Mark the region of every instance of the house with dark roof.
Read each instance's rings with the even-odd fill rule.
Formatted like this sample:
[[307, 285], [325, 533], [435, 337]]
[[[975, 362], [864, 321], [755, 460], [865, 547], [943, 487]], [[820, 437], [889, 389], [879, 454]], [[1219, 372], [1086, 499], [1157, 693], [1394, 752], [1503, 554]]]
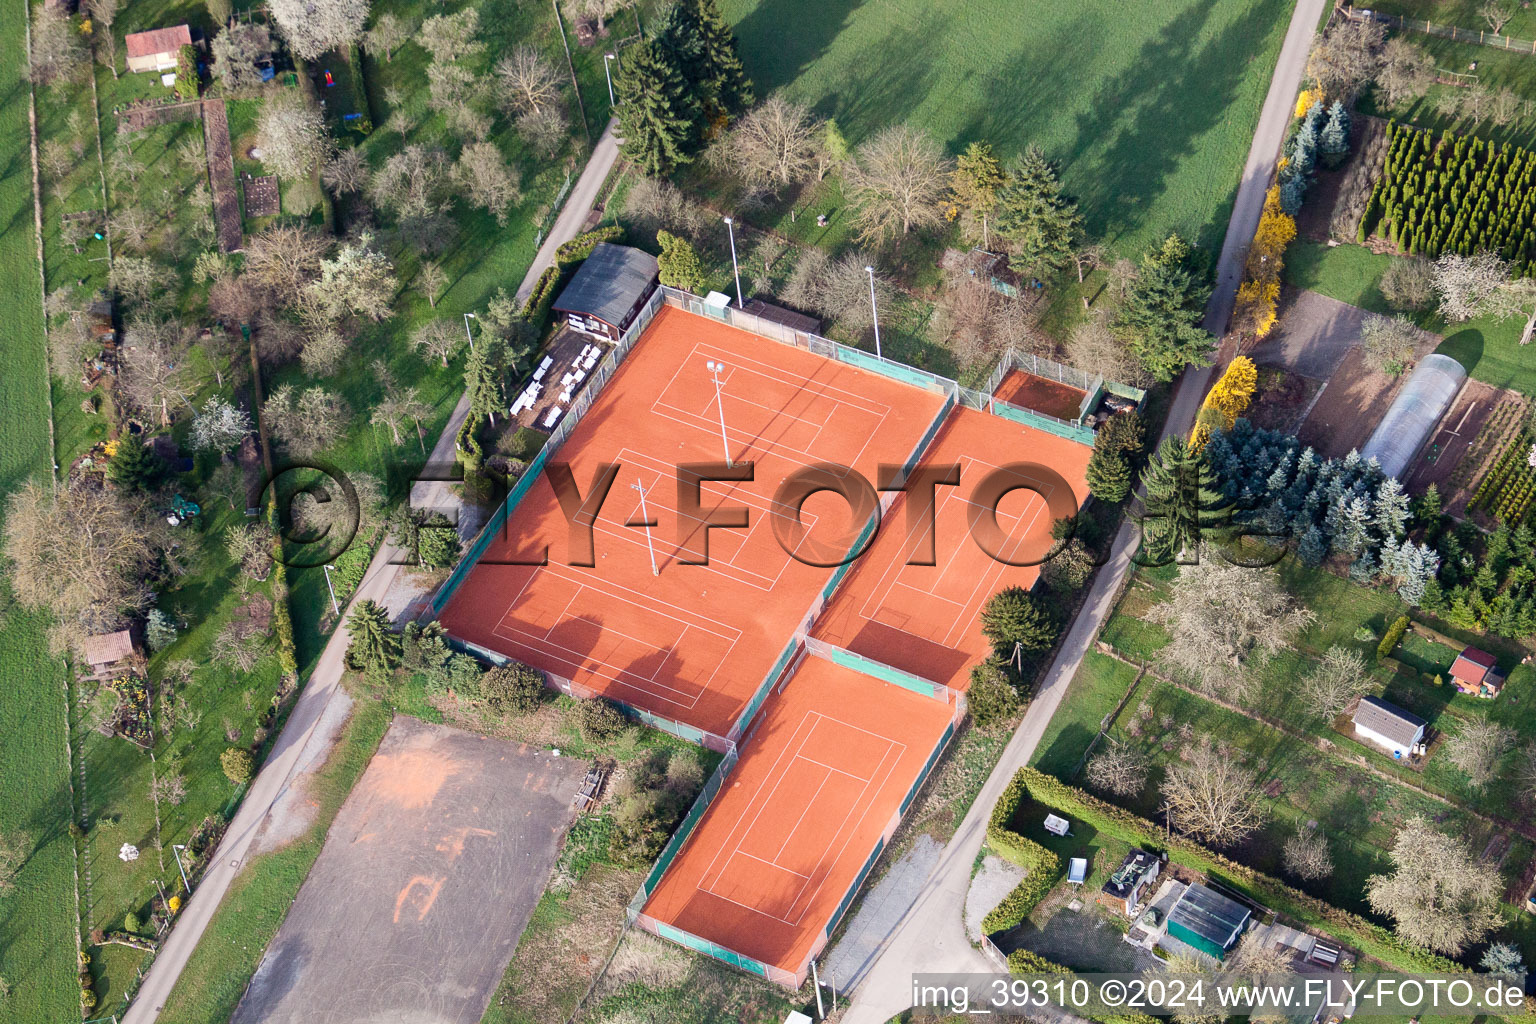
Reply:
[[1504, 684], [1504, 677], [1498, 673], [1496, 660], [1493, 655], [1468, 645], [1458, 656], [1450, 669], [1450, 676], [1458, 691], [1486, 698], [1496, 697]]
[[1418, 716], [1373, 696], [1365, 696], [1360, 699], [1353, 721], [1357, 738], [1384, 749], [1397, 758], [1407, 757], [1416, 745], [1423, 740], [1427, 722]]
[[177, 67], [180, 46], [192, 44], [190, 27], [186, 24], [128, 34], [125, 39], [127, 69], [131, 72], [155, 72], [173, 70]]
[[1167, 935], [1219, 960], [1235, 945], [1251, 917], [1251, 911], [1241, 904], [1203, 885], [1193, 883], [1187, 887], [1169, 912], [1167, 926]]
[[1140, 849], [1134, 849], [1127, 853], [1120, 866], [1104, 883], [1101, 890], [1100, 902], [1122, 910], [1129, 917], [1135, 917], [1142, 899], [1159, 876], [1162, 862], [1157, 856]]
[[658, 259], [638, 249], [610, 243], [599, 243], [585, 260], [551, 307], [555, 312], [566, 316], [568, 327], [580, 333], [616, 342], [634, 321], [659, 285]]

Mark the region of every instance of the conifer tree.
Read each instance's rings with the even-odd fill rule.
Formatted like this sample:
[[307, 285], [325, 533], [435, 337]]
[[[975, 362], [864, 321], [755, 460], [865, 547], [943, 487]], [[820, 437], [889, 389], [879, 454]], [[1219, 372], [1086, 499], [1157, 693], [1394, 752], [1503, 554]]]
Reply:
[[1007, 181], [1007, 176], [1000, 162], [993, 153], [990, 143], [975, 140], [957, 159], [955, 169], [951, 175], [951, 209], [954, 214], [963, 210], [981, 222], [983, 247], [989, 244], [991, 220], [997, 208], [1000, 191]]
[[1231, 536], [1232, 504], [1221, 491], [1216, 473], [1203, 453], [1192, 450], [1182, 438], [1170, 437], [1163, 442], [1143, 472], [1141, 481], [1144, 489], [1143, 512], [1133, 518], [1141, 525], [1146, 561], [1163, 564], [1176, 558], [1184, 560], [1199, 553], [1201, 544], [1220, 543]]
[[399, 663], [401, 655], [401, 637], [392, 630], [388, 611], [377, 602], [370, 599], [359, 602], [346, 624], [349, 637], [348, 660], [357, 668], [375, 676], [383, 675], [393, 670]]
[[1004, 659], [1012, 658], [1017, 644], [1025, 651], [1045, 650], [1055, 643], [1057, 628], [1047, 608], [1022, 587], [1012, 586], [996, 593], [987, 602], [982, 611], [982, 632], [986, 635], [998, 657]]
[[1104, 448], [1096, 445], [1089, 459], [1086, 471], [1086, 479], [1090, 493], [1099, 500], [1114, 504], [1124, 500], [1130, 492], [1132, 480], [1131, 468], [1124, 455], [1117, 450]]
[[499, 368], [492, 359], [491, 344], [482, 344], [473, 350], [467, 362], [465, 372], [465, 387], [470, 399], [470, 411], [472, 416], [487, 417], [494, 426], [496, 414], [505, 404]]
[[716, 0], [694, 0], [704, 75], [700, 96], [707, 109], [711, 107], [733, 117], [740, 114], [754, 103], [753, 88], [739, 55], [734, 34], [718, 8]]
[[161, 464], [157, 455], [145, 442], [141, 433], [126, 432], [118, 440], [107, 465], [107, 473], [110, 479], [121, 488], [132, 491], [147, 490], [153, 487], [160, 475]]
[[1114, 325], [1149, 372], [1159, 381], [1169, 381], [1186, 366], [1203, 362], [1210, 354], [1212, 338], [1200, 325], [1210, 288], [1195, 276], [1189, 245], [1173, 233], [1158, 247], [1143, 255], [1139, 273], [1116, 317]]
[[663, 230], [657, 233], [657, 240], [662, 252], [658, 258], [659, 279], [662, 284], [692, 292], [699, 292], [705, 283], [705, 274], [698, 254], [687, 240]]
[[624, 139], [623, 154], [650, 176], [662, 176], [690, 160], [699, 137], [700, 107], [677, 65], [656, 42], [645, 41], [627, 49], [617, 83], [620, 125]]
[[1039, 147], [1031, 145], [1011, 168], [997, 195], [997, 233], [1007, 240], [1019, 266], [1033, 272], [1042, 272], [1065, 264], [1081, 231], [1082, 221], [1075, 201], [1063, 196], [1056, 170]]
[[1318, 146], [1325, 165], [1331, 169], [1340, 166], [1348, 155], [1350, 120], [1349, 115], [1341, 101], [1336, 101], [1330, 109], [1328, 121], [1320, 134]]

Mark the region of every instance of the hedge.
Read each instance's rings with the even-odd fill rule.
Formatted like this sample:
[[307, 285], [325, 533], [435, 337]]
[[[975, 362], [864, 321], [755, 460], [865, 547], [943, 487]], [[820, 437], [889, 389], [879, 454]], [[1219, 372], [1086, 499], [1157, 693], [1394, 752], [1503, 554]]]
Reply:
[[555, 260], [558, 265], [565, 266], [585, 260], [591, 253], [597, 244], [607, 242], [618, 242], [623, 236], [623, 228], [617, 224], [597, 229], [575, 237], [560, 245], [555, 251]]
[[[1209, 873], [1219, 874], [1224, 884], [1308, 926], [1334, 934], [1391, 967], [1410, 973], [1441, 973], [1464, 972], [1466, 967], [1402, 939], [1390, 930], [1294, 888], [1248, 866], [1229, 859], [1186, 838], [1176, 835], [1168, 840], [1162, 828], [1128, 810], [1102, 800], [1027, 766], [1019, 770], [998, 808], [1012, 796], [1015, 806], [1023, 794], [1065, 816], [1078, 818], [1098, 830], [1154, 852], [1168, 851], [1184, 862]], [[1016, 784], [1023, 793], [1014, 793]]]
[[342, 127], [354, 129], [364, 136], [370, 135], [373, 129], [364, 80], [364, 68], [360, 46], [354, 41], [348, 45], [347, 54], [352, 107], [359, 117], [351, 121], [342, 121]]
[[1043, 957], [1037, 953], [1023, 948], [1009, 954], [1007, 960], [1010, 972], [1014, 974], [1069, 974], [1074, 973], [1067, 968]]
[[477, 416], [470, 414], [463, 421], [456, 437], [456, 459], [463, 467], [466, 474], [479, 471], [483, 459], [484, 451], [477, 437], [480, 424]]
[[998, 855], [1027, 871], [1026, 878], [986, 915], [982, 923], [983, 931], [989, 934], [1008, 930], [1019, 925], [1060, 880], [1062, 869], [1060, 859], [1050, 850], [1012, 830], [1009, 825], [1017, 808], [1027, 793], [1026, 782], [1016, 774], [992, 811], [987, 828], [987, 843]]
[[538, 278], [528, 298], [523, 311], [523, 318], [533, 325], [538, 330], [542, 331], [558, 289], [562, 274], [562, 267], [557, 263], [545, 269]]
[[1405, 615], [1395, 620], [1387, 629], [1377, 649], [1377, 659], [1382, 662], [1389, 657], [1401, 640], [1409, 625], [1409, 618]]

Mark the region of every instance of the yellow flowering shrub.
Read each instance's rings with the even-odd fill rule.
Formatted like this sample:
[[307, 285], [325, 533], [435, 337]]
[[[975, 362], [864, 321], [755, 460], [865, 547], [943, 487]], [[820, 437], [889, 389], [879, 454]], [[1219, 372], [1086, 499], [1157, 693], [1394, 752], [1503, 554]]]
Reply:
[[1296, 118], [1303, 118], [1314, 102], [1320, 102], [1322, 98], [1321, 92], [1303, 89], [1298, 96], [1294, 112]]

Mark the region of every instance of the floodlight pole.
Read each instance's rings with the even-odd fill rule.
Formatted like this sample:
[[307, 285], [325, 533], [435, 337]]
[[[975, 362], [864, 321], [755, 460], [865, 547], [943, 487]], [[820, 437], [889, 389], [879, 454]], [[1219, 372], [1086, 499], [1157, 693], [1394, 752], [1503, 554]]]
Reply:
[[186, 892], [190, 893], [190, 887], [183, 867], [179, 857], [179, 851], [185, 849], [185, 846], [180, 844], [173, 844], [172, 848], [184, 886]]
[[475, 351], [472, 334], [469, 323], [471, 319], [478, 319], [476, 315], [472, 312], [466, 312], [464, 315], [464, 321], [466, 332], [466, 336], [470, 345], [472, 353]]
[[330, 573], [335, 568], [334, 564], [325, 564], [323, 567], [330, 597], [333, 605], [333, 611], [339, 618], [339, 607], [332, 583]]
[[650, 521], [646, 505], [646, 490], [638, 480], [632, 484], [632, 488], [640, 493], [640, 507], [645, 529], [653, 576], [659, 575], [650, 527]]
[[813, 979], [813, 986], [815, 990], [817, 1007], [818, 1018], [825, 1018], [825, 1012], [821, 992], [821, 985], [819, 980], [819, 976], [814, 959], [811, 961], [811, 967]]
[[738, 308], [743, 307], [743, 301], [739, 273], [739, 268], [734, 240], [733, 217], [727, 216], [722, 219], [728, 228], [733, 266], [733, 272]]
[[713, 360], [707, 360], [707, 367], [710, 371], [717, 395], [717, 405], [719, 409], [722, 443], [726, 461], [728, 467], [733, 467], [726, 428], [723, 405], [723, 383], [718, 374], [725, 369], [724, 364]]
[[876, 301], [875, 282], [873, 273], [874, 269], [872, 265], [865, 268], [869, 277], [872, 312], [874, 328], [874, 336], [877, 358], [883, 359], [878, 322], [878, 311]]
[[605, 66], [605, 76], [607, 80], [607, 86], [610, 99], [610, 108], [616, 106], [609, 62], [616, 58], [616, 54], [612, 53], [604, 53]]

